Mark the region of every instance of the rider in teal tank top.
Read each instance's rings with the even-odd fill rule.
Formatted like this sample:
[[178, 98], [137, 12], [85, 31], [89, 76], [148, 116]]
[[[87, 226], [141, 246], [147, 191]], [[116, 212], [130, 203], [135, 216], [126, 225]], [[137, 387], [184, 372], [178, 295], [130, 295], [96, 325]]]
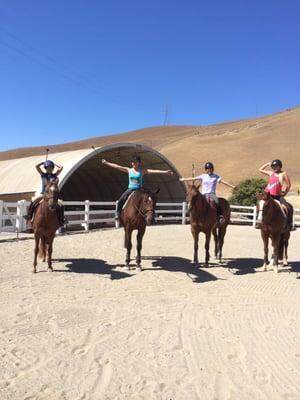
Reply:
[[140, 167], [137, 171], [133, 168], [131, 168], [129, 169], [128, 178], [128, 188], [136, 190], [141, 188], [143, 185], [143, 177], [142, 168]]
[[141, 157], [136, 155], [132, 157], [130, 164], [130, 168], [106, 161], [106, 160], [102, 159], [102, 164], [106, 165], [113, 168], [123, 172], [128, 173], [128, 187], [126, 191], [122, 194], [118, 201], [117, 212], [117, 220], [120, 217], [123, 206], [130, 194], [134, 191], [141, 189], [143, 186], [143, 176], [146, 174], [166, 174], [171, 175], [174, 173], [170, 170], [163, 170], [143, 169], [142, 164]]

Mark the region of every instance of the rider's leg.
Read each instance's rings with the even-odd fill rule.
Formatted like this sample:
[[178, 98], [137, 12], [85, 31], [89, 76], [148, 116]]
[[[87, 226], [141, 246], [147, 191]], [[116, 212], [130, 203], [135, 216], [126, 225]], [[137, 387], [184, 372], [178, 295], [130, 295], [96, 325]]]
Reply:
[[28, 208], [27, 213], [28, 214], [22, 216], [28, 221], [32, 220], [35, 210], [40, 201], [43, 199], [43, 196], [38, 196], [40, 197], [35, 198], [30, 204]]
[[214, 194], [210, 194], [210, 196], [214, 201], [216, 205], [217, 215], [217, 219], [221, 224], [225, 222], [225, 219], [223, 215], [222, 214], [222, 210], [220, 205], [219, 198]]
[[130, 194], [135, 190], [133, 189], [127, 189], [120, 197], [118, 201], [117, 208], [117, 212], [116, 219], [119, 219], [120, 217], [123, 206], [125, 203]]
[[64, 213], [64, 209], [62, 200], [59, 199], [57, 205], [57, 214], [59, 222], [60, 227], [64, 226], [66, 222], [65, 220]]

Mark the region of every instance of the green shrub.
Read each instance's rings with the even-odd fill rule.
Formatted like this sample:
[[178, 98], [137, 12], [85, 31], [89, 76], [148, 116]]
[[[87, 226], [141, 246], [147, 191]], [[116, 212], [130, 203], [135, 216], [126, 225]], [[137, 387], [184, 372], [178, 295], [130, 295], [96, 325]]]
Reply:
[[254, 178], [248, 179], [242, 181], [233, 189], [233, 193], [229, 200], [230, 204], [240, 205], [247, 206], [254, 206], [256, 203], [256, 192], [262, 190], [266, 184], [266, 180], [261, 178]]

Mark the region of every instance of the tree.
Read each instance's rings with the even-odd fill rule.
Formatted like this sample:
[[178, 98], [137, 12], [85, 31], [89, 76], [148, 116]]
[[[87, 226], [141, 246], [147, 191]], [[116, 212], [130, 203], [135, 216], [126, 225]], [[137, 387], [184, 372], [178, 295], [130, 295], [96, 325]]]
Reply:
[[229, 199], [230, 204], [240, 205], [247, 206], [254, 206], [256, 203], [256, 193], [264, 188], [266, 184], [266, 180], [259, 178], [254, 178], [248, 179], [242, 181], [234, 188], [232, 196]]

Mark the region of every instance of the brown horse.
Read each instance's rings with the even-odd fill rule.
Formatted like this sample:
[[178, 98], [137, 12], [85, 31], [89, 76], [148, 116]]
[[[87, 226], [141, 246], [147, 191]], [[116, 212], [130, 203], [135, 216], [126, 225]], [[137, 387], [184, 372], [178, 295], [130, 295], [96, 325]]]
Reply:
[[141, 270], [141, 258], [142, 240], [146, 229], [146, 225], [151, 225], [154, 219], [156, 202], [156, 195], [159, 191], [159, 189], [154, 192], [144, 189], [138, 189], [129, 198], [125, 206], [122, 211], [120, 220], [125, 230], [125, 237], [124, 246], [127, 250], [126, 259], [126, 267], [130, 270], [130, 254], [132, 246], [131, 236], [133, 230], [137, 230], [137, 247], [136, 264], [137, 268]]
[[34, 233], [35, 241], [33, 272], [36, 273], [37, 259], [38, 254], [45, 262], [47, 252], [47, 261], [49, 270], [53, 271], [51, 258], [52, 256], [53, 242], [56, 230], [59, 228], [59, 222], [57, 212], [57, 203], [59, 192], [57, 183], [49, 183], [46, 187], [43, 199], [41, 201], [36, 208], [32, 225]]
[[188, 190], [186, 198], [189, 206], [189, 210], [191, 230], [194, 240], [194, 256], [193, 261], [195, 264], [199, 264], [198, 257], [198, 247], [199, 233], [203, 232], [206, 238], [205, 243], [205, 265], [207, 268], [210, 257], [209, 249], [211, 233], [213, 233], [215, 244], [215, 257], [218, 258], [219, 262], [222, 262], [222, 249], [226, 232], [230, 219], [230, 207], [228, 202], [223, 198], [219, 198], [220, 207], [225, 220], [223, 224], [220, 224], [217, 220], [217, 215], [216, 208], [211, 205], [205, 196], [199, 192], [199, 187], [192, 185]]
[[[257, 209], [262, 211], [261, 235], [264, 245], [264, 263], [261, 269], [262, 271], [266, 271], [269, 264], [268, 253], [269, 238], [271, 239], [273, 248], [273, 261], [274, 271], [278, 273], [278, 264], [279, 260], [283, 260], [283, 265], [288, 266], [287, 255], [287, 251], [290, 234], [290, 228], [286, 217], [281, 209], [280, 205], [267, 192], [257, 193], [258, 204], [257, 202]], [[292, 212], [292, 206], [288, 203], [289, 207], [291, 207]]]

